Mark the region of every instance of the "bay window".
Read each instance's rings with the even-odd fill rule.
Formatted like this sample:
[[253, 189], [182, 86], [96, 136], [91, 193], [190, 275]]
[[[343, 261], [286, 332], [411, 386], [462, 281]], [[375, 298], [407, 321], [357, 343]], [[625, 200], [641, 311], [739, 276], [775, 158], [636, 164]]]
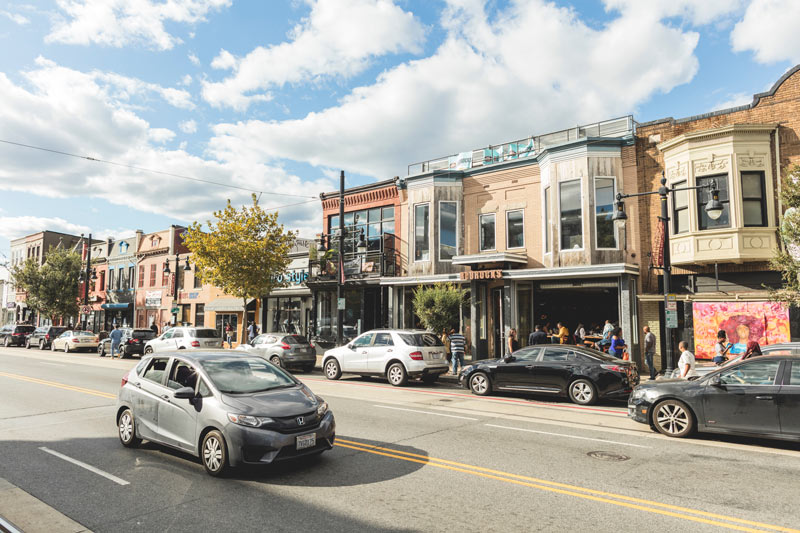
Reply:
[[563, 182], [559, 184], [560, 216], [560, 249], [564, 251], [574, 249], [583, 249], [582, 221], [582, 207], [581, 184], [580, 180], [572, 180]]
[[614, 211], [615, 183], [615, 178], [611, 177], [596, 177], [594, 181], [595, 189], [595, 214], [596, 236], [596, 247], [599, 249], [616, 249], [618, 245], [616, 233], [612, 219]]
[[457, 202], [443, 201], [439, 203], [439, 261], [450, 261], [457, 253]]
[[480, 251], [486, 251], [495, 250], [496, 246], [495, 241], [495, 214], [488, 214], [480, 215], [479, 219], [480, 231], [479, 239]]
[[[709, 176], [696, 177], [696, 186], [709, 185], [707, 189], [698, 189], [697, 194], [697, 203], [698, 229], [703, 230], [730, 227], [730, 207], [729, 202], [728, 179], [727, 174]], [[716, 186], [719, 191], [719, 200], [723, 207], [722, 215], [716, 220], [712, 220], [705, 211], [705, 207], [711, 196], [711, 186], [712, 181], [716, 181]]]
[[414, 261], [430, 261], [429, 244], [429, 214], [430, 208], [429, 204], [420, 204], [415, 206], [414, 211]]
[[758, 227], [767, 225], [764, 177], [764, 172], [741, 172], [743, 218], [743, 225], [746, 227]]

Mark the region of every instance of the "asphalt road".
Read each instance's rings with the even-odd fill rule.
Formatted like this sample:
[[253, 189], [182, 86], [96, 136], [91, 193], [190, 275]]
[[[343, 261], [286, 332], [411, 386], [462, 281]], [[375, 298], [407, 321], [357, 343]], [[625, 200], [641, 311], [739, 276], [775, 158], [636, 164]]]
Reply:
[[565, 403], [511, 396], [484, 399], [444, 384], [396, 389], [378, 380], [350, 378], [331, 383], [318, 373], [298, 376], [328, 401], [337, 419], [337, 446], [320, 457], [267, 467], [237, 470], [225, 479], [209, 478], [196, 458], [148, 443], [135, 450], [123, 448], [118, 441], [113, 417], [116, 393], [122, 377], [138, 360], [111, 361], [87, 354], [67, 354], [0, 347], [0, 476], [92, 531], [440, 531], [709, 531], [727, 529], [750, 531], [792, 531], [800, 526], [800, 502], [797, 498], [800, 469], [800, 444], [721, 437], [700, 437], [680, 441], [663, 437], [626, 418], [624, 404], [614, 403], [585, 408]]

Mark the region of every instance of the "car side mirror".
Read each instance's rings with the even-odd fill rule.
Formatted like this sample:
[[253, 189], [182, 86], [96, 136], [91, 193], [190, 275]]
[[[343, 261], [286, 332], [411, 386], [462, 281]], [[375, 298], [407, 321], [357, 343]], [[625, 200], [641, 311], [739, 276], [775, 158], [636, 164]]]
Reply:
[[347, 344], [347, 348], [351, 350], [354, 350], [354, 346], [351, 342], [350, 344]]
[[505, 363], [510, 363], [515, 361], [516, 359], [517, 358], [511, 355], [509, 355], [505, 357], [503, 359]]
[[194, 388], [190, 387], [183, 387], [175, 390], [174, 397], [177, 399], [191, 399], [195, 397]]
[[718, 376], [714, 376], [709, 382], [709, 385], [714, 387], [718, 387], [720, 388], [724, 386], [719, 375], [716, 375]]

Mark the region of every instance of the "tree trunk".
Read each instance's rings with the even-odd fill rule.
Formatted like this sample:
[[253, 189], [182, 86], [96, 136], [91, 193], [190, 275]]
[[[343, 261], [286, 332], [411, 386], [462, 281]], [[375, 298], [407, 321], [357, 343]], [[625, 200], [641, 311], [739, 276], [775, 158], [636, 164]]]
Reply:
[[243, 300], [243, 309], [242, 332], [242, 336], [240, 337], [239, 344], [241, 345], [248, 342], [247, 335], [247, 299], [246, 296]]

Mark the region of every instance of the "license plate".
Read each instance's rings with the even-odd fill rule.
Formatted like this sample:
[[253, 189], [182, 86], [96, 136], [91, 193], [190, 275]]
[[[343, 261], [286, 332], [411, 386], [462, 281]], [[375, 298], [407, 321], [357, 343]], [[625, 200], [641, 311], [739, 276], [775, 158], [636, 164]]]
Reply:
[[302, 435], [297, 437], [296, 445], [296, 449], [299, 450], [314, 447], [316, 443], [316, 434], [310, 434], [308, 435]]
[[433, 359], [441, 359], [442, 355], [442, 354], [438, 352], [431, 354], [433, 355]]
[[208, 346], [216, 346], [217, 344], [217, 342], [213, 341], [206, 341], [205, 345]]

